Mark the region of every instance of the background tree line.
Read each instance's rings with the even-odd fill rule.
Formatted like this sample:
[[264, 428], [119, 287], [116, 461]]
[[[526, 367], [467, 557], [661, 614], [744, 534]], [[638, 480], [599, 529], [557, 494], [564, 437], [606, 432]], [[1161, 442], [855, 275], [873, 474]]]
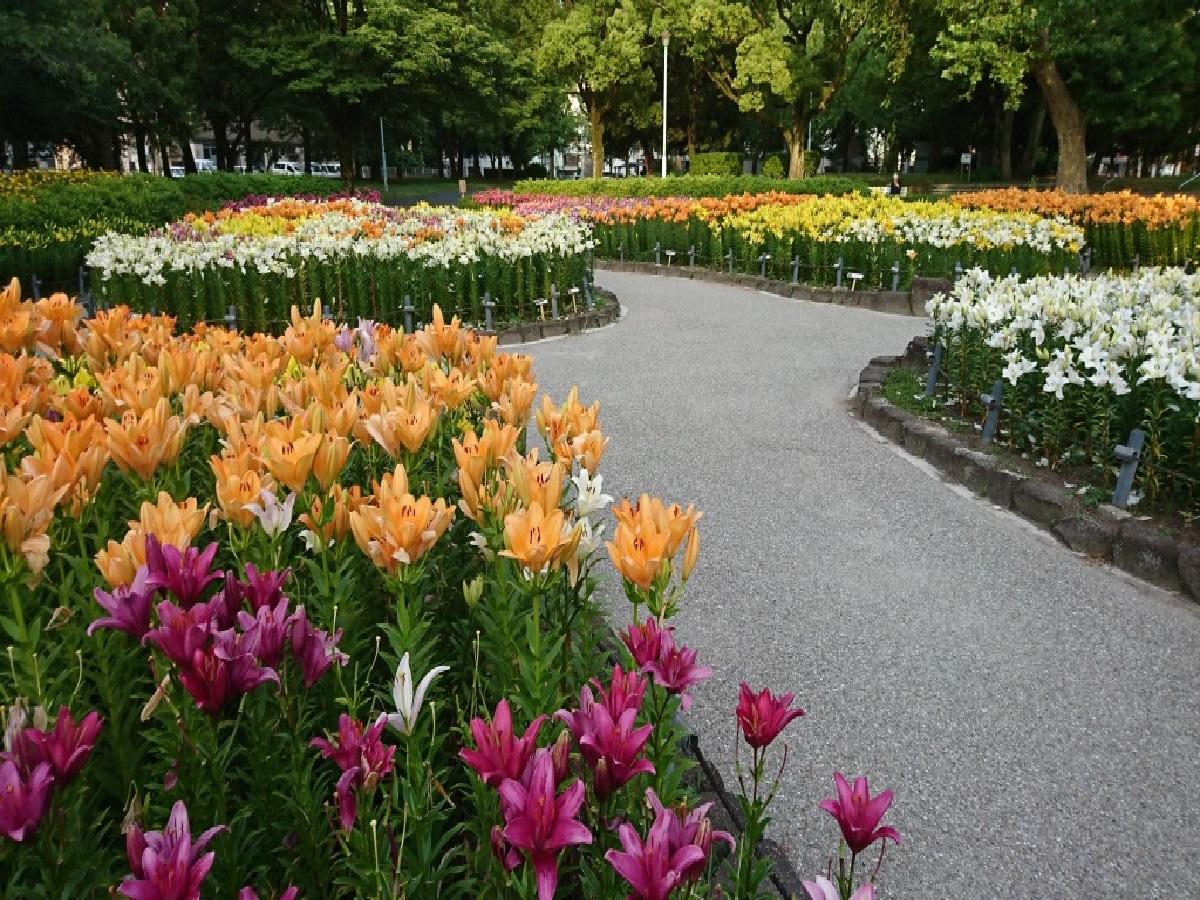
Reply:
[[132, 140], [141, 166], [154, 154], [166, 162], [176, 146], [190, 170], [188, 138], [205, 122], [213, 131], [218, 166], [229, 170], [250, 148], [252, 122], [299, 135], [310, 157], [336, 156], [349, 178], [358, 165], [378, 163], [378, 117], [384, 115], [392, 162], [425, 163], [457, 176], [471, 155], [508, 156], [519, 169], [533, 157], [572, 140], [578, 124], [591, 142], [595, 167], [638, 147], [653, 173], [660, 142], [661, 33], [670, 32], [668, 153], [719, 150], [786, 153], [788, 176], [801, 177], [822, 153], [845, 172], [869, 164], [887, 171], [920, 147], [930, 171], [958, 168], [959, 153], [975, 147], [975, 164], [999, 179], [1053, 173], [1068, 190], [1085, 189], [1089, 163], [1118, 151], [1135, 158], [1190, 157], [1200, 130], [1200, 12], [1194, 0], [1046, 0], [1035, 5], [1012, 0], [413, 0], [5, 0], [0, 17], [5, 76], [0, 82], [0, 137], [15, 148], [11, 165], [26, 166], [29, 142], [69, 143], [92, 168], [118, 167], [123, 140]]

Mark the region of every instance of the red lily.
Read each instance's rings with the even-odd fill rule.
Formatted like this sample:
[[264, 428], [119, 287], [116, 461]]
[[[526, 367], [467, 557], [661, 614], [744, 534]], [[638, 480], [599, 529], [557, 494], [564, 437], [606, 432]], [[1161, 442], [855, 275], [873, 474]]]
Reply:
[[852, 790], [842, 773], [833, 773], [837, 794], [836, 798], [826, 798], [820, 802], [820, 808], [831, 814], [838, 822], [844, 839], [853, 854], [857, 855], [876, 841], [890, 839], [899, 845], [900, 836], [897, 830], [890, 826], [879, 827], [879, 822], [893, 802], [893, 792], [887, 789], [871, 799], [866, 777], [857, 777]]
[[513, 847], [525, 850], [533, 863], [538, 887], [538, 900], [551, 900], [555, 894], [558, 874], [557, 862], [559, 853], [566, 847], [579, 844], [590, 844], [593, 839], [591, 832], [576, 819], [584, 798], [584, 786], [578, 779], [561, 794], [556, 794], [556, 780], [553, 763], [549, 751], [540, 748], [535, 755], [524, 783], [508, 778], [499, 787], [506, 823], [501, 836]]
[[502, 699], [498, 704], [491, 722], [486, 724], [481, 718], [473, 718], [470, 727], [477, 749], [462, 748], [458, 756], [478, 773], [481, 779], [490, 786], [497, 787], [506, 779], [516, 779], [520, 777], [536, 748], [537, 735], [547, 716], [538, 716], [526, 729], [520, 738], [514, 737], [512, 717], [508, 701]]
[[685, 711], [691, 706], [691, 697], [685, 693], [688, 689], [711, 676], [712, 667], [696, 665], [697, 652], [689, 648], [676, 646], [672, 635], [669, 643], [663, 641], [658, 658], [647, 663], [642, 667], [644, 672], [653, 676], [656, 684], [663, 688], [669, 693], [681, 696], [681, 709]]
[[739, 727], [747, 744], [754, 748], [762, 748], [772, 743], [781, 731], [793, 720], [805, 714], [803, 708], [790, 709], [794, 694], [788, 693], [775, 696], [766, 687], [756, 695], [744, 681], [740, 686], [736, 715]]

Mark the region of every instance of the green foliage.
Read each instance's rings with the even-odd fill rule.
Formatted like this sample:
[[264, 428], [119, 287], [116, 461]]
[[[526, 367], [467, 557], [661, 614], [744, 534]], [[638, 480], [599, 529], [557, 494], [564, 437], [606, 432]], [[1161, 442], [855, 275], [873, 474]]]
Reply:
[[689, 175], [663, 179], [651, 178], [552, 180], [530, 180], [517, 182], [512, 189], [519, 194], [526, 193], [573, 196], [658, 197], [676, 196], [693, 197], [720, 197], [732, 194], [757, 193], [776, 191], [795, 194], [834, 195], [868, 192], [860, 180], [832, 176], [794, 180], [765, 178], [750, 175], [724, 176], [709, 175], [703, 176]]
[[[736, 176], [742, 174], [742, 154], [738, 152], [699, 152], [691, 156], [689, 175], [694, 177], [699, 176]], [[779, 178], [784, 175], [781, 170], [775, 177]]]
[[774, 179], [778, 179], [784, 176], [786, 169], [783, 156], [779, 154], [772, 154], [764, 161], [761, 174], [765, 178]]

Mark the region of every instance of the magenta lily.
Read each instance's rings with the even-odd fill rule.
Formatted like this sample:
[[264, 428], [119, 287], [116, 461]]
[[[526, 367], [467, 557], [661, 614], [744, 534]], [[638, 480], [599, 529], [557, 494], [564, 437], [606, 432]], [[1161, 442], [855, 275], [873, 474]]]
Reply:
[[571, 845], [590, 844], [593, 839], [591, 832], [576, 818], [584, 800], [584, 785], [577, 780], [561, 794], [557, 794], [554, 767], [549, 751], [541, 749], [535, 753], [525, 784], [508, 778], [499, 787], [506, 823], [501, 836], [513, 847], [522, 849], [528, 853], [534, 867], [538, 889], [538, 900], [551, 900], [556, 892], [558, 873], [558, 856], [563, 849]]
[[157, 607], [159, 626], [147, 632], [142, 642], [157, 646], [175, 665], [184, 666], [191, 664], [195, 653], [203, 649], [209, 641], [215, 611], [212, 604], [198, 603], [185, 610], [169, 601], [162, 601]]
[[47, 762], [37, 763], [27, 777], [23, 775], [12, 758], [2, 758], [0, 762], [0, 832], [14, 842], [21, 843], [35, 832], [46, 811], [54, 781], [51, 765]]
[[638, 709], [626, 708], [615, 722], [606, 705], [591, 701], [591, 693], [584, 688], [581, 709], [572, 713], [561, 709], [555, 716], [566, 723], [574, 735], [584, 758], [593, 772], [593, 787], [597, 797], [602, 800], [641, 773], [654, 773], [655, 767], [646, 757], [639, 757], [654, 728], [649, 724], [634, 728]]
[[653, 676], [655, 683], [670, 693], [681, 697], [681, 709], [685, 711], [691, 707], [691, 697], [684, 692], [712, 675], [712, 667], [696, 665], [697, 652], [689, 648], [675, 646], [672, 634], [670, 643], [663, 642], [665, 647], [657, 658], [647, 663], [642, 667], [644, 672]]
[[649, 831], [644, 842], [630, 823], [624, 822], [617, 831], [623, 851], [609, 850], [604, 857], [619, 875], [631, 886], [630, 897], [642, 900], [665, 900], [677, 886], [685, 882], [685, 872], [693, 871], [698, 864], [703, 869], [705, 858], [703, 850], [690, 842], [673, 849], [670, 840], [672, 816], [664, 810], [659, 813]]
[[108, 593], [95, 587], [94, 599], [108, 615], [93, 621], [86, 630], [89, 637], [98, 629], [111, 629], [125, 632], [140, 641], [144, 638], [151, 625], [151, 604], [156, 590], [146, 584], [149, 576], [146, 566], [138, 568], [133, 583], [119, 587]]
[[218, 548], [217, 542], [212, 542], [202, 552], [192, 547], [181, 550], [170, 544], [161, 544], [155, 535], [151, 534], [146, 536], [146, 565], [148, 572], [147, 586], [155, 590], [165, 590], [172, 595], [180, 606], [187, 608], [197, 602], [209, 584], [224, 577], [222, 571], [212, 571], [211, 566]]
[[753, 748], [762, 748], [772, 743], [783, 729], [793, 720], [806, 714], [802, 708], [791, 709], [793, 694], [787, 693], [775, 696], [766, 687], [756, 695], [743, 681], [739, 690], [739, 700], [735, 712], [740, 730], [747, 744]]
[[476, 772], [485, 783], [496, 788], [506, 779], [518, 779], [535, 751], [538, 732], [546, 719], [545, 715], [538, 716], [525, 730], [520, 738], [515, 737], [510, 706], [503, 698], [497, 706], [491, 722], [486, 724], [481, 718], [472, 718], [470, 728], [476, 745], [475, 749], [463, 748], [459, 753], [459, 757]]
[[335, 789], [335, 795], [339, 808], [339, 819], [342, 829], [350, 832], [357, 817], [357, 791], [372, 792], [383, 777], [393, 771], [393, 759], [396, 747], [382, 744], [381, 736], [387, 723], [386, 716], [382, 716], [366, 729], [358, 722], [346, 714], [340, 714], [337, 740], [333, 741], [320, 737], [313, 738], [309, 743], [319, 749], [323, 757], [333, 760], [343, 770]]
[[714, 830], [707, 814], [713, 803], [704, 803], [690, 810], [682, 805], [678, 808], [665, 808], [652, 788], [646, 790], [646, 800], [655, 813], [657, 819], [665, 816], [668, 822], [667, 841], [670, 855], [689, 845], [698, 847], [702, 854], [702, 858], [680, 869], [683, 882], [697, 881], [704, 872], [714, 841], [724, 842], [731, 850], [735, 847], [734, 839], [728, 832]]
[[77, 775], [88, 759], [103, 725], [103, 720], [95, 710], [87, 714], [80, 722], [76, 723], [67, 707], [61, 706], [53, 729], [44, 732], [37, 729], [26, 729], [26, 735], [37, 744], [40, 757], [51, 765], [57, 785], [64, 786]]
[[174, 804], [166, 827], [163, 831], [144, 833], [135, 823], [126, 836], [126, 848], [131, 875], [120, 884], [118, 892], [135, 900], [199, 900], [201, 885], [212, 866], [214, 853], [204, 852], [211, 839], [228, 828], [222, 825], [209, 828], [193, 842], [186, 807], [181, 800]]
[[286, 597], [281, 597], [276, 605], [265, 604], [258, 607], [254, 616], [242, 610], [237, 613], [238, 624], [248, 637], [252, 635], [257, 647], [256, 655], [259, 662], [264, 666], [275, 668], [280, 661], [285, 643], [288, 638], [288, 631], [293, 622], [288, 613], [288, 601]]
[[278, 675], [273, 669], [259, 665], [257, 657], [257, 641], [255, 635], [239, 634], [232, 630], [216, 632], [211, 644], [193, 651], [190, 663], [179, 667], [179, 680], [200, 709], [212, 716], [217, 716], [229, 700], [250, 692], [268, 681], [279, 683]]
[[897, 830], [890, 826], [879, 827], [880, 821], [893, 802], [893, 791], [886, 790], [871, 798], [866, 777], [857, 777], [852, 789], [842, 773], [834, 773], [836, 797], [823, 799], [819, 805], [838, 822], [843, 838], [853, 854], [857, 855], [877, 841], [889, 839], [899, 845], [900, 836]]
[[[240, 890], [237, 896], [237, 900], [259, 900], [259, 895], [251, 886], [247, 885]], [[279, 894], [278, 900], [297, 900], [299, 893], [299, 888], [293, 885], [289, 885], [283, 892]]]
[[342, 637], [342, 630], [338, 629], [331, 637], [327, 632], [312, 627], [307, 617], [304, 607], [300, 605], [292, 615], [291, 643], [292, 655], [300, 666], [305, 686], [312, 687], [336, 661], [341, 667], [346, 665], [349, 660], [348, 656], [336, 648]]
[[660, 628], [656, 619], [652, 617], [640, 625], [633, 624], [620, 636], [633, 657], [639, 669], [659, 659], [674, 643], [671, 630], [667, 628]]

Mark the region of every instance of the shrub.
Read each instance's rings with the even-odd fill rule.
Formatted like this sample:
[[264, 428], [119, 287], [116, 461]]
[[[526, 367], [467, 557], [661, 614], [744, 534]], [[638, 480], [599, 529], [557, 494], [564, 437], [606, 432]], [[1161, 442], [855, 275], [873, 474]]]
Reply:
[[548, 170], [543, 164], [536, 162], [530, 162], [525, 168], [525, 175], [529, 178], [544, 178], [548, 176]]
[[763, 164], [761, 174], [764, 178], [779, 179], [784, 177], [786, 170], [782, 155], [778, 154], [773, 154], [766, 159]]
[[[742, 174], [742, 154], [737, 152], [702, 152], [692, 155], [689, 175], [694, 177], [711, 175], [724, 176], [737, 176]], [[782, 177], [782, 171], [778, 177]]]
[[824, 176], [807, 179], [767, 179], [751, 175], [726, 176], [706, 175], [688, 175], [668, 178], [645, 178], [554, 180], [523, 180], [514, 184], [514, 192], [520, 194], [542, 194], [572, 196], [653, 197], [724, 197], [732, 194], [759, 193], [770, 191], [795, 194], [864, 194], [868, 192], [862, 181], [836, 176]]

